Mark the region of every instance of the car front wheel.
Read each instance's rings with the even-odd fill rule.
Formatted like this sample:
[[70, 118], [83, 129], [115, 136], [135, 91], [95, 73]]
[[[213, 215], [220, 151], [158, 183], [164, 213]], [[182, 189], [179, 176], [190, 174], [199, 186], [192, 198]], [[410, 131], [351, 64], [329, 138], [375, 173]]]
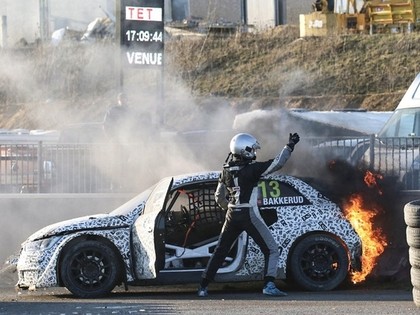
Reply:
[[294, 283], [307, 290], [314, 291], [326, 291], [334, 289], [341, 284], [348, 275], [349, 267], [349, 260], [347, 251], [343, 244], [334, 237], [326, 234], [312, 234], [299, 241], [295, 247], [291, 255], [289, 269], [291, 273]]
[[102, 242], [91, 240], [79, 242], [67, 249], [61, 261], [60, 275], [63, 283], [66, 288], [77, 297], [88, 298], [94, 298], [106, 295], [111, 292], [116, 285], [118, 280], [119, 270], [118, 266], [119, 258], [114, 250]]

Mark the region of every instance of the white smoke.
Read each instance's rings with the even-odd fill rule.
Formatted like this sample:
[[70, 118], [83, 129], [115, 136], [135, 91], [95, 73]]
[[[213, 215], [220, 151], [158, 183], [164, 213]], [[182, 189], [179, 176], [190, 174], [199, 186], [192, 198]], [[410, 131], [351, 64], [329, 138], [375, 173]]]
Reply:
[[[122, 89], [128, 96], [130, 104], [142, 117], [149, 117], [146, 122], [137, 124], [136, 136], [131, 133], [123, 134], [124, 144], [119, 146], [107, 145], [95, 161], [99, 170], [113, 179], [113, 184], [124, 186], [132, 191], [140, 191], [165, 176], [204, 170], [220, 170], [229, 151], [229, 141], [236, 132], [250, 132], [258, 138], [263, 148], [258, 158], [260, 161], [274, 157], [287, 143], [289, 132], [301, 132], [288, 124], [281, 112], [253, 111], [242, 125], [234, 125], [236, 111], [234, 101], [220, 97], [210, 97], [201, 99], [194, 96], [178, 77], [170, 77], [166, 72], [164, 77], [160, 77], [159, 71], [139, 69], [124, 69], [123, 87], [119, 87], [119, 75], [116, 58], [120, 58], [113, 47], [105, 44], [91, 45], [76, 44], [70, 41], [54, 47], [42, 47], [37, 51], [41, 57], [40, 63], [34, 64], [28, 55], [13, 52], [0, 54], [0, 91], [6, 90], [8, 96], [0, 101], [7, 106], [19, 104], [29, 115], [31, 119], [30, 123], [18, 119], [9, 123], [15, 128], [21, 127], [29, 128], [18, 124], [29, 124], [32, 129], [62, 128], [69, 124], [80, 123], [101, 122], [107, 109], [116, 103], [116, 96]], [[26, 221], [23, 234], [29, 235], [45, 218], [38, 218], [47, 210], [31, 208], [31, 213], [37, 214]], [[279, 87], [280, 95], [285, 95], [296, 86], [304, 82], [305, 74], [296, 71], [290, 81], [290, 85]], [[303, 147], [298, 146], [283, 172], [293, 169], [298, 156], [303, 156]], [[2, 235], [14, 235], [15, 225], [10, 223], [9, 228], [2, 231]], [[3, 217], [4, 222], [15, 222], [16, 218]], [[14, 206], [11, 202], [9, 209], [15, 215]], [[80, 9], [81, 5], [74, 5], [73, 10]], [[52, 6], [53, 12], [59, 12], [56, 8]], [[123, 171], [128, 176], [121, 176]]]

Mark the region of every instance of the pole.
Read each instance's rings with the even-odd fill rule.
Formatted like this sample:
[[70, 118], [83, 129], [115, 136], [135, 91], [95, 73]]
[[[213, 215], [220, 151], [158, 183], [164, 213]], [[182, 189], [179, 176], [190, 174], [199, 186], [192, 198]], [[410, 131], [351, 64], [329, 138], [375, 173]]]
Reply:
[[40, 35], [41, 41], [46, 42], [49, 38], [50, 34], [49, 33], [49, 0], [39, 0], [39, 7], [40, 13], [39, 11], [40, 17], [39, 15], [40, 21]]
[[8, 16], [4, 15], [2, 17], [2, 48], [7, 48], [7, 17]]
[[[162, 59], [163, 57], [162, 65], [160, 68], [160, 85], [159, 100], [160, 98], [158, 109], [159, 112], [157, 118], [158, 116], [159, 121], [158, 122], [158, 126], [163, 126], [165, 123], [165, 74], [164, 69], [165, 61], [165, 57], [164, 48], [165, 50], [164, 35], [163, 37], [163, 50], [162, 48], [163, 55]], [[163, 5], [162, 10], [162, 23], [164, 23], [165, 11], [165, 5]]]
[[116, 4], [115, 11], [115, 39], [116, 43], [115, 47], [115, 68], [117, 80], [116, 84], [117, 90], [118, 91], [122, 91], [123, 89], [124, 82], [122, 65], [121, 46], [121, 1], [123, 0], [116, 0], [115, 3]]

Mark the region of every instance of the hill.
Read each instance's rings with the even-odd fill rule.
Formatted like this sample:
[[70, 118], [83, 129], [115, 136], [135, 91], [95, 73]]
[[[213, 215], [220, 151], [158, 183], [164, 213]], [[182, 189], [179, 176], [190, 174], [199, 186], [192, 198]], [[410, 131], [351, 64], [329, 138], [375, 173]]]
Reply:
[[[393, 110], [419, 70], [420, 34], [416, 32], [403, 34], [349, 35], [323, 37], [299, 38], [298, 26], [282, 26], [259, 33], [241, 33], [224, 36], [208, 34], [194, 34], [190, 36], [168, 36], [165, 46], [164, 88], [165, 110], [177, 111], [175, 104], [187, 100], [193, 106], [211, 105], [220, 101], [229, 102], [234, 101], [241, 109], [274, 107], [303, 108], [321, 110], [336, 108], [360, 108], [379, 111]], [[0, 53], [0, 122], [2, 128], [17, 128], [40, 129], [60, 128], [63, 124], [101, 120], [107, 107], [113, 103], [119, 86], [118, 64], [113, 44], [105, 41], [88, 46], [69, 38], [58, 47], [40, 46], [14, 48]], [[160, 87], [156, 85], [156, 74], [141, 70], [129, 70], [124, 73], [124, 86], [136, 104], [141, 104], [145, 111], [155, 110], [159, 99]]]

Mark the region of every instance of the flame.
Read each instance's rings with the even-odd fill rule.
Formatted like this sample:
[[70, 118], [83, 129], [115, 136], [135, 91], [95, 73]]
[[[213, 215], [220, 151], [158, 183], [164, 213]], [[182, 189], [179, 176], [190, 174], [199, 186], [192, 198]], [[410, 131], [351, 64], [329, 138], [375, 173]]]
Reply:
[[369, 171], [366, 171], [364, 178], [364, 181], [369, 188], [377, 187], [379, 195], [381, 195], [383, 194], [382, 190], [378, 187], [377, 180], [378, 179], [383, 179], [383, 176], [380, 174], [375, 174]]
[[[358, 283], [364, 281], [374, 268], [379, 257], [384, 251], [387, 245], [386, 238], [381, 229], [375, 229], [373, 225], [373, 220], [379, 211], [374, 207], [368, 209], [364, 208], [364, 201], [361, 194], [354, 194], [350, 196], [348, 201], [344, 207], [344, 214], [359, 235], [362, 241], [362, 271], [358, 272], [352, 272], [350, 276], [353, 283]], [[371, 188], [373, 187], [377, 187], [376, 179], [380, 178], [380, 176], [367, 171], [364, 179], [367, 186]], [[382, 191], [378, 187], [378, 193], [382, 195]]]

